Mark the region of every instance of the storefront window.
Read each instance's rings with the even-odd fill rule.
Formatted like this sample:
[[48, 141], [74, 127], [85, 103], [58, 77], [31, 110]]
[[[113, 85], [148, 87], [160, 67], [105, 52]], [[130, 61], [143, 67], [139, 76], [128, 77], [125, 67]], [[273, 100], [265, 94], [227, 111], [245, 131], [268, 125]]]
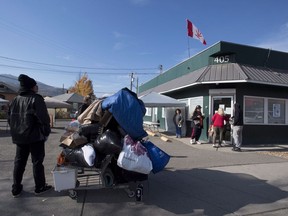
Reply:
[[285, 124], [285, 101], [283, 100], [272, 99], [268, 99], [268, 123], [277, 124]]
[[245, 97], [244, 106], [245, 110], [244, 117], [244, 122], [247, 123], [264, 123], [264, 98], [250, 97]]

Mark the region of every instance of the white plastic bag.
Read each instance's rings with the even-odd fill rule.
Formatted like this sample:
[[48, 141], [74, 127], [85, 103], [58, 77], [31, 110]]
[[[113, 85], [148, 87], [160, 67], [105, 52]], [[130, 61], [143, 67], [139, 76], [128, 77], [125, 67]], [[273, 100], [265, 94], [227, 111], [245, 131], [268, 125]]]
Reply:
[[152, 168], [152, 163], [149, 157], [148, 157], [146, 148], [139, 142], [135, 142], [127, 135], [126, 137], [125, 135], [123, 149], [119, 155], [118, 159], [117, 160], [117, 165], [122, 168], [126, 170], [132, 171], [144, 174], [149, 174], [151, 171], [153, 167]]
[[84, 157], [84, 158], [86, 162], [90, 167], [94, 165], [94, 163], [96, 156], [94, 149], [91, 145], [85, 145], [80, 149], [82, 149]]

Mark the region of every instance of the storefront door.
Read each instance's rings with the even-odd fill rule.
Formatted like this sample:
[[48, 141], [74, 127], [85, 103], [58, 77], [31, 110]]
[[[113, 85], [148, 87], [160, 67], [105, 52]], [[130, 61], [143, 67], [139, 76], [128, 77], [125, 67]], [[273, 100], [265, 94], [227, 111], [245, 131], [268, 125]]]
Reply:
[[[211, 113], [211, 117], [217, 112], [218, 108], [223, 108], [226, 115], [230, 117], [229, 118], [232, 116], [233, 112], [233, 96], [212, 96], [211, 107], [212, 108]], [[229, 144], [233, 143], [232, 142], [231, 129], [231, 127], [225, 127], [224, 138], [225, 142]], [[227, 123], [226, 121], [225, 123]]]

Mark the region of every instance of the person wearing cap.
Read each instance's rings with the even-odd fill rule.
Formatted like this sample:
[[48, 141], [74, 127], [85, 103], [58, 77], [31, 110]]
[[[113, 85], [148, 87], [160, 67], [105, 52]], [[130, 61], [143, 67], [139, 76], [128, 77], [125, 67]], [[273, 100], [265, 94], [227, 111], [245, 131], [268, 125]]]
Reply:
[[34, 194], [39, 195], [51, 189], [53, 187], [46, 184], [44, 168], [43, 163], [45, 155], [45, 143], [51, 131], [50, 124], [50, 120], [46, 105], [42, 96], [38, 94], [38, 87], [36, 81], [25, 74], [21, 74], [18, 78], [20, 85], [19, 93], [12, 101], [9, 107], [8, 114], [8, 122], [10, 127], [10, 131], [13, 143], [16, 144], [16, 153], [14, 163], [12, 193], [13, 197], [17, 197], [20, 196], [23, 189], [22, 180], [29, 155], [30, 153], [33, 166], [33, 174], [35, 186]]
[[202, 107], [199, 105], [196, 106], [191, 118], [192, 120], [192, 125], [193, 123], [191, 138], [190, 143], [193, 144], [201, 144], [201, 142], [199, 140], [200, 137], [202, 132], [203, 126], [203, 119], [206, 117], [202, 114], [201, 109]]

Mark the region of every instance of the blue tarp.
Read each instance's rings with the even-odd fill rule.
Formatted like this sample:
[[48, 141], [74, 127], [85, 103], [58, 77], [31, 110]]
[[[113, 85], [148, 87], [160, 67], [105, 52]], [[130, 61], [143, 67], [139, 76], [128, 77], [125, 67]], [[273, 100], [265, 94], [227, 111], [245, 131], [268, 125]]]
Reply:
[[139, 140], [148, 135], [143, 128], [143, 117], [146, 113], [146, 109], [143, 101], [138, 99], [137, 95], [133, 92], [126, 88], [119, 91], [113, 95], [108, 97], [103, 100], [102, 105], [102, 110], [108, 110], [113, 116], [118, 123], [133, 140]]

